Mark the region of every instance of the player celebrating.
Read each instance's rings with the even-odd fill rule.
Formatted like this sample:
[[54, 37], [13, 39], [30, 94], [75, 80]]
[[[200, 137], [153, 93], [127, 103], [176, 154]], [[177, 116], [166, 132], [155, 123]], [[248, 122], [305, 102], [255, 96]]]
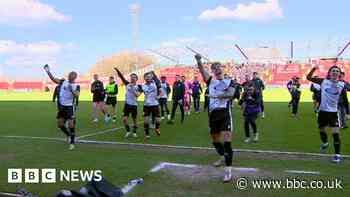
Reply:
[[193, 81], [191, 85], [192, 92], [192, 96], [194, 105], [194, 108], [196, 113], [200, 113], [200, 97], [202, 93], [202, 88], [197, 76], [195, 76]]
[[[232, 130], [232, 126], [231, 109], [229, 105], [229, 101], [233, 98], [235, 91], [233, 87], [233, 83], [231, 79], [224, 79], [223, 74], [222, 67], [220, 63], [213, 63], [211, 66], [211, 70], [215, 77], [210, 76], [203, 66], [201, 59], [201, 55], [197, 54], [196, 53], [195, 57], [197, 61], [198, 67], [201, 74], [209, 89], [209, 124], [210, 132], [213, 142], [213, 144], [217, 152], [221, 157], [218, 161], [213, 164], [216, 166], [220, 166], [225, 161], [226, 166], [225, 169], [225, 173], [223, 181], [227, 182], [231, 181], [232, 177], [232, 160], [233, 154], [231, 144]], [[223, 143], [220, 141], [223, 134]]]
[[253, 72], [253, 77], [251, 81], [254, 86], [257, 93], [260, 97], [259, 101], [262, 103], [260, 103], [261, 111], [261, 117], [264, 118], [265, 118], [264, 108], [263, 93], [263, 92], [265, 88], [264, 82], [260, 79], [257, 72]]
[[192, 93], [191, 88], [191, 84], [187, 82], [186, 81], [186, 77], [184, 76], [181, 77], [183, 83], [185, 86], [184, 103], [184, 110], [186, 115], [190, 115], [191, 107], [191, 95]]
[[[68, 80], [55, 78], [50, 71], [50, 67], [47, 65], [45, 65], [44, 68], [49, 77], [54, 83], [59, 84], [58, 97], [58, 106], [57, 121], [57, 125], [70, 139], [70, 145], [68, 149], [73, 150], [75, 146], [75, 103], [75, 99], [79, 96], [80, 90], [79, 86], [75, 82], [77, 77], [77, 73], [73, 71], [68, 74]], [[69, 132], [65, 124], [66, 122], [68, 122]]]
[[165, 119], [164, 114], [165, 111], [167, 115], [167, 119], [170, 120], [170, 114], [167, 103], [168, 103], [168, 98], [171, 91], [170, 85], [167, 83], [166, 78], [165, 76], [161, 76], [161, 95], [159, 99], [159, 101], [161, 109], [161, 118], [162, 120]]
[[323, 154], [329, 145], [327, 137], [326, 128], [328, 127], [332, 128], [333, 132], [333, 138], [335, 153], [335, 155], [332, 161], [338, 163], [341, 161], [341, 157], [340, 153], [341, 145], [339, 130], [338, 107], [340, 95], [344, 88], [348, 91], [350, 89], [349, 85], [339, 80], [339, 78], [341, 71], [339, 67], [335, 65], [330, 68], [328, 72], [327, 78], [323, 79], [324, 78], [313, 77], [314, 72], [318, 69], [318, 66], [313, 67], [309, 74], [307, 76], [308, 80], [315, 83], [320, 84], [321, 88], [321, 102], [319, 107], [318, 120], [318, 124], [320, 132], [320, 136], [322, 141], [320, 148], [320, 152]]
[[108, 112], [104, 101], [105, 97], [105, 91], [104, 87], [103, 82], [99, 80], [99, 78], [97, 74], [95, 74], [93, 75], [94, 81], [91, 85], [91, 92], [93, 95], [93, 122], [98, 122], [97, 114], [97, 110], [100, 109], [104, 115], [105, 116], [105, 120], [106, 124], [110, 119], [110, 116]]
[[176, 75], [176, 80], [173, 85], [172, 92], [172, 103], [173, 101], [171, 116], [171, 120], [167, 122], [169, 123], [167, 124], [173, 124], [177, 107], [179, 106], [181, 113], [181, 123], [183, 123], [184, 119], [184, 103], [185, 87], [184, 83], [181, 80], [180, 76], [178, 75]]
[[301, 85], [299, 81], [300, 78], [299, 77], [295, 77], [293, 80], [292, 87], [291, 86], [292, 103], [292, 114], [295, 118], [297, 116], [299, 103], [301, 94], [301, 90], [300, 89]]
[[158, 97], [159, 94], [162, 94], [160, 90], [161, 87], [160, 82], [155, 73], [153, 71], [151, 72], [145, 73], [144, 76], [145, 84], [141, 86], [141, 90], [144, 94], [145, 95], [144, 106], [144, 132], [145, 130], [146, 139], [150, 139], [149, 131], [149, 127], [150, 117], [153, 116], [155, 117], [155, 131], [157, 135], [160, 135], [160, 115]]
[[253, 140], [254, 142], [258, 142], [259, 138], [259, 134], [257, 130], [256, 120], [261, 110], [260, 106], [260, 102], [259, 100], [260, 98], [253, 85], [247, 87], [245, 91], [243, 92], [242, 97], [239, 101], [238, 104], [242, 106], [244, 119], [244, 125], [246, 138], [244, 142], [246, 143], [250, 143], [251, 142], [250, 133], [250, 126], [252, 127], [254, 136]]
[[130, 131], [130, 127], [128, 121], [129, 115], [131, 115], [133, 122], [133, 137], [137, 138], [137, 108], [138, 104], [137, 99], [140, 95], [141, 87], [140, 85], [137, 85], [138, 76], [134, 73], [130, 74], [130, 82], [126, 80], [122, 73], [116, 68], [115, 69], [119, 77], [122, 81], [125, 86], [126, 86], [125, 99], [125, 103], [123, 111], [123, 121], [126, 131], [125, 139], [129, 137], [131, 133]]
[[111, 113], [109, 113], [112, 117], [112, 121], [115, 122], [116, 122], [116, 106], [117, 102], [118, 86], [115, 81], [113, 76], [110, 76], [109, 79], [109, 83], [106, 87], [105, 91], [107, 95], [106, 101], [106, 105], [109, 106], [110, 104], [112, 111], [111, 109]]

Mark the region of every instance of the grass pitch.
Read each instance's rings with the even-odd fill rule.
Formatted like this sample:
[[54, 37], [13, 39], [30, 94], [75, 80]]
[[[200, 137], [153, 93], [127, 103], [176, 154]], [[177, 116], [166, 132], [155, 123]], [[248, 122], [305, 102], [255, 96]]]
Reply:
[[[41, 196], [51, 196], [61, 188], [76, 189], [85, 184], [80, 182], [69, 183], [63, 182], [52, 184], [7, 184], [7, 168], [45, 168], [68, 169], [101, 169], [108, 180], [121, 187], [131, 179], [141, 177], [145, 179], [145, 184], [137, 186], [128, 196], [292, 196], [348, 196], [350, 192], [349, 159], [338, 165], [330, 163], [328, 158], [322, 159], [309, 158], [311, 159], [283, 158], [271, 156], [267, 157], [257, 157], [242, 153], [234, 155], [234, 167], [243, 167], [258, 168], [264, 172], [270, 172], [269, 176], [262, 174], [256, 174], [262, 178], [277, 178], [282, 179], [289, 177], [310, 180], [318, 179], [325, 180], [337, 178], [342, 180], [344, 189], [332, 190], [301, 189], [297, 190], [285, 189], [275, 190], [249, 189], [242, 191], [237, 189], [234, 184], [222, 184], [219, 178], [215, 177], [204, 178], [195, 173], [191, 177], [179, 177], [166, 170], [149, 174], [149, 170], [160, 162], [173, 162], [206, 166], [213, 162], [217, 157], [213, 151], [204, 152], [192, 151], [172, 151], [143, 148], [136, 149], [123, 147], [87, 144], [78, 144], [76, 150], [68, 151], [68, 146], [64, 142], [35, 139], [17, 139], [3, 138], [3, 136], [20, 136], [61, 138], [65, 137], [55, 128], [56, 105], [49, 101], [52, 96], [48, 93], [22, 93], [0, 94], [0, 104], [2, 124], [0, 134], [0, 191], [14, 192], [19, 185]], [[235, 132], [233, 138], [233, 148], [263, 150], [289, 151], [317, 153], [320, 142], [316, 122], [316, 117], [312, 109], [312, 103], [308, 102], [310, 94], [305, 91], [298, 118], [291, 117], [286, 101], [290, 99], [287, 91], [279, 89], [275, 89], [265, 92], [266, 119], [258, 119], [258, 128], [261, 135], [260, 143], [243, 144], [244, 135], [241, 111], [236, 106], [234, 116]], [[155, 144], [186, 146], [212, 147], [209, 136], [207, 120], [207, 116], [205, 112], [186, 116], [185, 124], [181, 125], [178, 119], [175, 125], [168, 125], [163, 122], [161, 126], [162, 135], [159, 137], [152, 133], [152, 138], [146, 143]], [[109, 129], [122, 127], [121, 114], [123, 103], [119, 101], [118, 108], [118, 122], [106, 124], [101, 121], [95, 125], [91, 121], [92, 104], [83, 100], [88, 100], [90, 95], [85, 91], [78, 109], [77, 134], [81, 136]], [[83, 138], [87, 140], [136, 143], [144, 143], [142, 123], [138, 130], [139, 139], [124, 139], [125, 132], [123, 129]], [[342, 130], [342, 154], [350, 154], [349, 130]], [[305, 175], [285, 174], [285, 170], [319, 171], [322, 175]], [[333, 148], [329, 147], [328, 153], [333, 153]], [[142, 121], [140, 110], [140, 121]]]

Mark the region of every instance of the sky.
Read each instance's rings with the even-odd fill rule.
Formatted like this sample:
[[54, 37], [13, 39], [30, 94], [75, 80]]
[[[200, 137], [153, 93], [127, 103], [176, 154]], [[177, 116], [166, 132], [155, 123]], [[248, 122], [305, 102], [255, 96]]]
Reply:
[[[295, 58], [303, 58], [309, 56], [330, 56], [336, 54], [340, 47], [345, 45], [350, 38], [348, 25], [350, 1], [346, 0], [250, 0], [179, 0], [175, 1], [149, 0], [128, 1], [124, 0], [93, 0], [89, 1], [77, 0], [0, 0], [0, 75], [8, 76], [12, 78], [35, 77], [44, 77], [41, 67], [45, 64], [50, 64], [57, 74], [63, 74], [69, 70], [76, 70], [85, 74], [96, 62], [110, 55], [126, 49], [134, 49], [133, 34], [133, 22], [130, 10], [131, 5], [136, 5], [140, 7], [137, 51], [146, 51], [150, 49], [159, 51], [177, 59], [182, 63], [193, 64], [192, 54], [183, 48], [189, 45], [216, 60], [234, 59], [242, 60], [242, 56], [232, 46], [237, 43], [243, 48], [262, 46], [278, 46], [287, 57], [289, 49], [289, 41], [295, 41]], [[172, 64], [174, 63], [157, 56], [162, 64]], [[349, 58], [350, 54], [348, 50], [343, 56]]]

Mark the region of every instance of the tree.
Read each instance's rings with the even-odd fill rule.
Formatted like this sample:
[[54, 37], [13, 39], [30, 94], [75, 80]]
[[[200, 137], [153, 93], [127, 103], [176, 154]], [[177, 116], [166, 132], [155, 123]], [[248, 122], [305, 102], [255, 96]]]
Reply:
[[152, 57], [142, 53], [136, 53], [128, 51], [122, 51], [109, 57], [105, 57], [94, 65], [92, 67], [89, 72], [89, 75], [98, 74], [103, 77], [106, 77], [115, 75], [114, 67], [117, 67], [121, 72], [126, 73], [130, 73], [134, 71], [135, 71], [135, 65], [137, 65], [137, 68], [140, 69], [148, 65], [153, 64], [156, 62]]

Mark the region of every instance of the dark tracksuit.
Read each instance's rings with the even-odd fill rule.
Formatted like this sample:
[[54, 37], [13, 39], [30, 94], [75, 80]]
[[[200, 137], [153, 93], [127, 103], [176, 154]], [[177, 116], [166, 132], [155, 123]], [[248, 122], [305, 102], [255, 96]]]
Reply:
[[298, 112], [298, 108], [300, 99], [301, 92], [300, 90], [300, 86], [301, 86], [299, 82], [293, 82], [291, 91], [292, 99], [292, 112], [295, 116]]
[[256, 120], [261, 110], [260, 101], [260, 96], [256, 93], [251, 94], [246, 92], [245, 91], [242, 95], [242, 97], [239, 101], [239, 105], [243, 105], [244, 103], [244, 112], [243, 110], [244, 122], [245, 134], [248, 139], [250, 136], [250, 126], [252, 127], [254, 135], [255, 134], [257, 133], [257, 129]]
[[[310, 87], [310, 91], [313, 93], [312, 98], [313, 100], [319, 104], [321, 103], [321, 90], [320, 90], [316, 88], [315, 87], [313, 82]], [[318, 109], [315, 109], [315, 113], [319, 112], [318, 111]]]
[[[164, 117], [164, 113], [165, 111], [168, 115], [169, 113], [169, 111], [167, 103], [168, 103], [168, 99], [167, 99], [170, 93], [171, 93], [171, 89], [169, 84], [165, 82], [164, 84], [163, 81], [161, 85], [165, 84], [166, 85], [165, 92], [166, 90], [165, 94], [167, 94], [167, 98], [159, 98], [159, 100], [161, 111], [161, 116]], [[163, 88], [162, 86], [161, 88]]]
[[175, 111], [176, 113], [177, 106], [179, 106], [181, 113], [181, 122], [185, 121], [184, 120], [184, 95], [186, 90], [185, 89], [185, 85], [184, 83], [180, 81], [175, 81], [173, 85], [173, 91], [172, 97], [173, 103], [171, 116], [171, 120], [174, 120], [175, 116]]
[[[350, 113], [349, 106], [349, 102], [347, 93], [346, 92], [343, 96], [343, 100], [344, 98], [343, 102], [345, 103], [343, 103], [346, 115], [349, 115]], [[343, 81], [346, 83], [349, 83], [345, 81]]]
[[103, 82], [99, 80], [95, 80], [91, 85], [91, 92], [93, 95], [93, 102], [104, 102], [105, 96], [105, 91], [104, 87]]
[[339, 112], [338, 114], [340, 122], [340, 127], [342, 128], [347, 127], [346, 122], [346, 109], [347, 95], [347, 91], [345, 90], [343, 90], [340, 96], [338, 106], [338, 112]]
[[235, 99], [239, 100], [241, 95], [242, 90], [242, 86], [238, 83], [236, 82], [234, 83], [235, 93], [233, 99], [234, 100]]
[[207, 110], [208, 112], [209, 102], [209, 95], [208, 97], [209, 93], [209, 88], [207, 87], [205, 91], [205, 95], [204, 106], [203, 108], [205, 108], [202, 110], [206, 111]]
[[291, 98], [291, 99], [288, 105], [290, 107], [292, 103], [292, 96], [291, 92], [293, 81], [294, 80], [289, 80], [287, 84], [287, 88], [290, 94]]
[[194, 106], [195, 111], [198, 112], [200, 111], [200, 96], [202, 92], [202, 88], [200, 82], [198, 81], [196, 82], [194, 82], [191, 84], [192, 94]]
[[245, 90], [250, 86], [252, 85], [252, 81], [246, 81], [242, 83], [241, 86], [243, 89], [244, 90]]
[[254, 78], [256, 79], [252, 79], [251, 81], [254, 86], [256, 90], [257, 96], [259, 96], [260, 105], [261, 109], [261, 112], [264, 112], [264, 106], [263, 95], [263, 91], [265, 88], [265, 86], [263, 82], [260, 78]]

